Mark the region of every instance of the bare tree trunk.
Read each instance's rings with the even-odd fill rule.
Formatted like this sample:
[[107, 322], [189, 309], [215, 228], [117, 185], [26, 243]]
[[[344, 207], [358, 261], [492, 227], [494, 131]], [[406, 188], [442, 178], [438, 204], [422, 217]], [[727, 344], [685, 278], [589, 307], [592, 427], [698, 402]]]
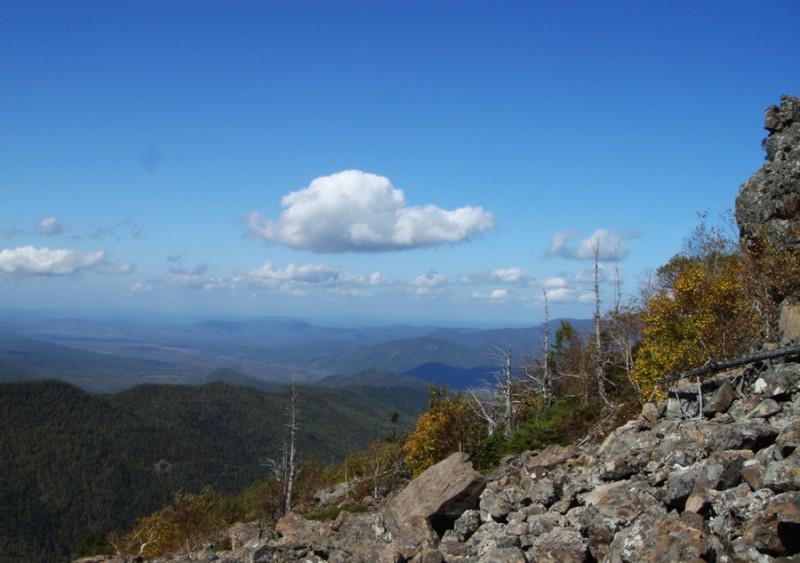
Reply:
[[542, 395], [546, 406], [551, 406], [554, 397], [553, 382], [550, 372], [549, 359], [549, 335], [550, 329], [548, 301], [547, 292], [543, 288], [544, 308], [545, 317], [544, 322], [543, 347], [543, 359], [542, 390]]
[[284, 512], [287, 513], [291, 512], [293, 487], [296, 471], [295, 461], [296, 451], [296, 436], [298, 428], [297, 421], [297, 394], [293, 375], [293, 381], [291, 389], [290, 416], [290, 423], [288, 426], [289, 433], [288, 452], [286, 470], [286, 486]]
[[594, 303], [595, 307], [594, 316], [594, 331], [596, 352], [595, 365], [595, 376], [599, 396], [607, 406], [610, 406], [610, 402], [607, 397], [605, 386], [605, 371], [604, 356], [602, 347], [601, 330], [600, 301], [599, 278], [599, 242], [595, 242], [594, 249]]
[[512, 359], [512, 351], [510, 346], [504, 358], [504, 371], [503, 375], [504, 385], [505, 416], [505, 427], [504, 432], [506, 437], [510, 438], [513, 431], [514, 409], [512, 393], [513, 391], [512, 369], [511, 365]]

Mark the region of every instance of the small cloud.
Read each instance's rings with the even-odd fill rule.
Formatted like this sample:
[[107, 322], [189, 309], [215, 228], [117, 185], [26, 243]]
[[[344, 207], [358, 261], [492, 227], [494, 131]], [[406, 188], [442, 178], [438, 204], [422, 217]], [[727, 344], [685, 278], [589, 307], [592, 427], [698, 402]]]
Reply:
[[575, 245], [570, 244], [576, 237], [572, 231], [563, 231], [555, 234], [551, 239], [548, 255], [577, 260], [593, 260], [595, 251], [597, 249], [599, 260], [615, 262], [624, 259], [629, 253], [626, 241], [637, 237], [638, 233], [634, 231], [624, 233], [601, 228]]
[[472, 295], [473, 298], [493, 303], [500, 303], [508, 301], [511, 295], [508, 289], [504, 288], [497, 288], [486, 293], [478, 292], [474, 292]]
[[566, 287], [569, 285], [569, 281], [565, 277], [561, 276], [552, 276], [554, 277], [545, 278], [542, 282], [542, 287], [547, 290], [554, 289], [561, 289]]
[[509, 268], [502, 268], [491, 271], [473, 273], [462, 278], [462, 283], [469, 284], [493, 284], [500, 283], [522, 285], [529, 285], [534, 283], [535, 278], [527, 275], [518, 267], [511, 267]]
[[113, 238], [116, 242], [120, 242], [124, 236], [129, 236], [134, 239], [140, 239], [145, 237], [144, 231], [140, 225], [128, 217], [110, 225], [96, 227], [88, 237], [94, 239]]
[[0, 249], [0, 273], [9, 276], [52, 276], [73, 274], [85, 270], [91, 270], [107, 265], [105, 251], [96, 251], [88, 253], [82, 253], [67, 249], [52, 249], [45, 247], [24, 246], [13, 249]]
[[246, 218], [250, 232], [266, 240], [293, 248], [309, 250], [316, 253], [371, 252], [393, 251], [435, 246], [447, 243], [453, 244], [465, 241], [477, 233], [494, 228], [494, 215], [481, 207], [469, 206], [446, 210], [433, 205], [407, 206], [403, 191], [394, 187], [388, 178], [356, 170], [348, 170], [314, 179], [308, 187], [288, 194], [282, 198], [283, 210], [278, 220], [265, 219], [257, 212], [249, 213]]
[[153, 291], [153, 287], [150, 283], [146, 282], [137, 282], [133, 284], [129, 288], [132, 293], [147, 293]]
[[41, 220], [38, 224], [37, 229], [40, 234], [48, 236], [62, 235], [70, 229], [62, 223], [54, 215]]
[[98, 268], [98, 272], [106, 274], [130, 274], [136, 271], [136, 266], [134, 263], [125, 261], [121, 261], [113, 263], [108, 263]]
[[415, 278], [407, 283], [409, 290], [413, 295], [422, 296], [436, 294], [440, 293], [443, 288], [450, 283], [447, 277], [436, 272], [429, 272]]

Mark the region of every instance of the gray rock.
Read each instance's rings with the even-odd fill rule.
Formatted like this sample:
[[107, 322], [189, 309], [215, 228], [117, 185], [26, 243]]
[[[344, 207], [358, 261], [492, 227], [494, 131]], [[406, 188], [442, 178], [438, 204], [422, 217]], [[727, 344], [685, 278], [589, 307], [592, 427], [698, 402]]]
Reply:
[[741, 479], [741, 471], [745, 462], [756, 458], [751, 450], [734, 450], [732, 451], [721, 451], [713, 452], [709, 458], [703, 463], [692, 492], [703, 492], [711, 489], [724, 490], [738, 485]]
[[688, 468], [675, 470], [669, 476], [666, 483], [664, 496], [662, 500], [668, 509], [676, 509], [680, 511], [684, 510], [686, 501], [694, 488], [697, 479], [700, 473], [701, 467], [697, 464]]
[[767, 466], [763, 476], [763, 485], [777, 492], [782, 492], [800, 489], [800, 451], [797, 451], [782, 461], [774, 461]]
[[480, 512], [474, 509], [470, 509], [461, 514], [461, 516], [455, 521], [453, 530], [461, 542], [466, 541], [478, 528], [481, 524]]
[[749, 449], [755, 452], [772, 444], [777, 436], [777, 431], [768, 424], [758, 419], [754, 420], [738, 421], [732, 424], [720, 424], [709, 422], [701, 425], [699, 429], [706, 439], [709, 450], [732, 450]]
[[781, 451], [782, 455], [787, 456], [794, 452], [800, 444], [800, 419], [795, 419], [788, 424], [780, 433], [776, 439], [776, 444]]
[[776, 556], [796, 554], [800, 551], [800, 493], [796, 492], [779, 494], [765, 504], [762, 510], [743, 525], [742, 538], [745, 544], [753, 546], [761, 553]]
[[655, 497], [652, 490], [645, 483], [636, 481], [620, 481], [599, 487], [582, 497], [587, 509], [579, 517], [581, 533], [589, 538], [589, 549], [598, 561], [604, 557], [609, 545], [618, 531], [628, 526], [643, 514], [666, 514], [664, 507]]
[[451, 527], [457, 518], [466, 510], [477, 508], [481, 492], [485, 485], [485, 480], [481, 474], [474, 470], [466, 455], [459, 452], [452, 455], [428, 469], [410, 483], [398, 495], [387, 502], [385, 511], [392, 521], [401, 527], [408, 540], [420, 544], [428, 540], [430, 536], [424, 529], [426, 524], [431, 529], [442, 535], [446, 529]]
[[747, 418], [767, 418], [781, 411], [780, 405], [775, 400], [768, 398], [762, 401], [755, 409], [748, 413]]
[[705, 405], [703, 411], [705, 415], [712, 416], [718, 413], [725, 413], [736, 398], [736, 391], [730, 384], [728, 381], [724, 381], [711, 398]]
[[411, 563], [443, 563], [444, 559], [443, 554], [437, 549], [428, 548], [424, 548], [420, 551], [412, 558]]
[[662, 563], [681, 561], [695, 561], [708, 560], [712, 549], [712, 543], [703, 531], [687, 524], [672, 514], [655, 515], [647, 514], [639, 518], [630, 526], [617, 533], [608, 549], [608, 553], [604, 561], [610, 563]]
[[642, 407], [641, 418], [651, 426], [657, 423], [660, 417], [663, 415], [666, 406], [663, 402], [656, 403], [648, 402]]
[[513, 505], [505, 497], [503, 491], [486, 488], [480, 498], [480, 513], [482, 521], [497, 521], [504, 520], [509, 513], [514, 509]]
[[479, 563], [526, 563], [526, 559], [524, 554], [518, 547], [495, 547], [483, 555], [479, 559]]
[[762, 373], [752, 386], [755, 393], [769, 397], [781, 397], [793, 392], [797, 391], [800, 384], [800, 364], [782, 364], [774, 366], [770, 369]]
[[754, 491], [763, 488], [764, 484], [764, 478], [765, 466], [760, 459], [751, 459], [745, 461], [741, 469], [741, 477]]
[[587, 557], [587, 540], [575, 531], [563, 528], [556, 528], [537, 537], [529, 552], [529, 559], [538, 563], [583, 563]]

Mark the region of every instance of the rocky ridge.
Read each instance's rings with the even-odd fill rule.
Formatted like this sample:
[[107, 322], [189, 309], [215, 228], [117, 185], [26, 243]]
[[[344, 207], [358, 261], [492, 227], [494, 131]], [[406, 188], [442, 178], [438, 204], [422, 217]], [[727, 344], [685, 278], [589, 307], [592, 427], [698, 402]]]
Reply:
[[331, 523], [312, 522], [292, 513], [279, 521], [272, 538], [259, 537], [256, 524], [239, 524], [226, 533], [231, 550], [180, 555], [155, 561], [270, 562], [371, 562], [466, 563], [698, 561], [743, 562], [800, 561], [800, 357], [785, 361], [751, 366], [701, 383], [689, 382], [670, 391], [668, 400], [645, 404], [640, 417], [625, 424], [597, 444], [557, 446], [505, 458], [495, 472], [486, 479], [474, 472], [463, 454], [455, 454], [427, 471], [376, 511], [365, 515], [343, 512]]

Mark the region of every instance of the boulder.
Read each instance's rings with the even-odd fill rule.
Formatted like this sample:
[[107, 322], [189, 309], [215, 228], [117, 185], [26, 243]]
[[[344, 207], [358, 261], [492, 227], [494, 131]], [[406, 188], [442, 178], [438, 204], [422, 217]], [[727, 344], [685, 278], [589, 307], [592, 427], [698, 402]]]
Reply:
[[800, 343], [800, 304], [785, 302], [782, 305], [779, 320], [779, 331], [781, 335], [781, 345], [787, 345], [794, 343]]
[[744, 524], [742, 531], [742, 538], [745, 544], [755, 547], [759, 552], [773, 556], [792, 555], [800, 553], [800, 493], [796, 492], [779, 494], [765, 504], [762, 510]]
[[763, 476], [763, 486], [771, 489], [777, 492], [782, 492], [800, 489], [800, 451], [795, 451], [792, 455], [783, 460], [778, 461], [774, 461], [768, 464]]
[[529, 560], [539, 563], [582, 563], [587, 560], [587, 540], [574, 530], [563, 528], [556, 528], [537, 537], [529, 552]]
[[740, 421], [730, 424], [720, 424], [709, 422], [701, 425], [699, 429], [706, 439], [709, 450], [732, 450], [749, 449], [755, 452], [772, 444], [777, 436], [778, 432], [768, 424], [758, 419]]
[[388, 516], [400, 527], [411, 534], [410, 540], [415, 536], [421, 543], [430, 538], [430, 534], [423, 532], [426, 526], [440, 536], [448, 529], [452, 528], [455, 522], [466, 510], [478, 508], [480, 495], [485, 486], [485, 478], [474, 469], [465, 454], [457, 452], [427, 470], [407, 485], [405, 489], [387, 503], [385, 510]]
[[726, 412], [736, 398], [736, 392], [732, 385], [727, 381], [724, 381], [711, 398], [705, 405], [703, 411], [705, 415], [712, 416], [718, 413], [722, 413]]
[[788, 456], [797, 449], [800, 444], [800, 419], [796, 418], [787, 425], [780, 433], [776, 439], [776, 444], [784, 456]]
[[630, 525], [643, 514], [666, 514], [665, 508], [655, 497], [652, 490], [645, 483], [637, 481], [620, 481], [600, 486], [581, 497], [586, 507], [578, 519], [582, 534], [589, 539], [589, 549], [596, 560], [601, 561], [605, 555], [609, 545], [618, 531]]
[[679, 561], [704, 561], [711, 560], [712, 544], [706, 533], [678, 518], [674, 513], [659, 515], [647, 514], [637, 519], [633, 524], [616, 534], [604, 560], [609, 563], [669, 563]]
[[700, 464], [685, 468], [678, 469], [672, 472], [667, 479], [664, 496], [662, 500], [668, 509], [676, 509], [680, 511], [684, 510], [685, 504], [687, 499], [693, 490], [701, 469]]

